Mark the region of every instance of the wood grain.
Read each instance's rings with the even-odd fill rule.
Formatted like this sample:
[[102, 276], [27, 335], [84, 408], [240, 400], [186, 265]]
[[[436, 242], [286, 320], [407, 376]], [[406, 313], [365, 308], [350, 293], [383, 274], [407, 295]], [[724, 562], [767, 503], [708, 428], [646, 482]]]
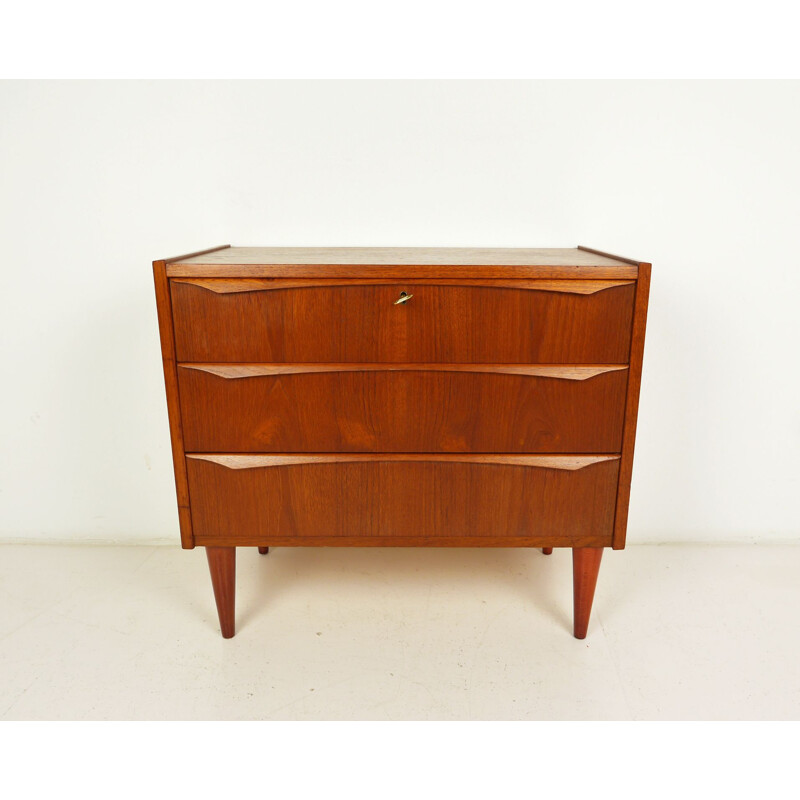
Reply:
[[180, 365], [179, 375], [185, 447], [194, 452], [331, 452], [617, 453], [621, 448], [627, 367], [550, 367], [471, 365], [339, 365]]
[[635, 284], [625, 284], [590, 295], [569, 294], [488, 287], [415, 285], [411, 302], [398, 306], [394, 304], [404, 284], [357, 286], [342, 285], [220, 295], [187, 283], [171, 282], [178, 359], [183, 362], [326, 362], [435, 363], [620, 364], [628, 362]]
[[419, 265], [458, 266], [514, 265], [525, 266], [611, 267], [625, 265], [625, 261], [582, 248], [513, 248], [393, 247], [228, 247], [181, 258], [178, 262], [184, 265], [222, 265], [231, 266], [276, 265], [281, 266], [304, 265], [350, 265], [415, 266]]
[[[343, 279], [301, 279], [279, 278], [267, 279], [245, 278], [234, 279], [206, 278], [176, 278], [174, 283], [183, 283], [200, 287], [219, 294], [224, 294], [294, 288], [296, 289], [335, 286], [393, 285], [399, 288], [397, 280], [388, 278]], [[403, 280], [402, 286], [427, 285], [464, 286], [488, 286], [498, 288], [522, 289], [578, 294], [592, 294], [611, 288], [632, 283], [626, 280], [509, 280], [471, 279], [451, 280], [421, 279], [420, 278]]]
[[477, 455], [474, 461], [405, 457], [373, 459], [355, 458], [298, 463], [286, 468], [228, 469], [206, 458], [187, 458], [196, 542], [201, 545], [253, 545], [302, 544], [304, 539], [324, 537], [328, 543], [368, 545], [374, 536], [386, 542], [414, 539], [497, 541], [496, 546], [507, 546], [516, 537], [521, 545], [573, 546], [610, 543], [619, 459], [605, 459], [578, 470], [541, 468], [490, 462]]
[[169, 287], [164, 261], [154, 261], [153, 268], [156, 300], [166, 394], [173, 464], [175, 478], [180, 532], [182, 547], [191, 550], [194, 546], [192, 530], [188, 483], [184, 456], [183, 433], [180, 411], [179, 389], [176, 364], [173, 319]]
[[632, 322], [632, 338], [623, 434], [622, 452], [614, 529], [613, 549], [623, 549], [625, 545], [638, 412], [650, 281], [651, 267], [650, 263], [641, 263], [639, 269], [639, 277], [637, 281], [634, 314]]

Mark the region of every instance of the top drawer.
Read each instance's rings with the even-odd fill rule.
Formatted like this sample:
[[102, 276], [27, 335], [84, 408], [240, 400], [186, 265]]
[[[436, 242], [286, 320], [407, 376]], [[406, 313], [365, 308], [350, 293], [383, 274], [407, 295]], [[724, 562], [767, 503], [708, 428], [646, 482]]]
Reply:
[[[171, 279], [171, 288], [177, 360], [188, 362], [340, 362], [620, 364], [628, 362], [635, 283], [631, 281], [539, 280], [384, 280], [204, 279]], [[404, 293], [411, 298], [398, 304]]]

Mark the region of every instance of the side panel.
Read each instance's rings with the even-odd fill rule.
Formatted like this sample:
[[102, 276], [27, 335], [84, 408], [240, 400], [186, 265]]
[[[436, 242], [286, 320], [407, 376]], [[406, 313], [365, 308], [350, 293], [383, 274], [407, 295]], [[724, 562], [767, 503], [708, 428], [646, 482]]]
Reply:
[[195, 545], [193, 536], [188, 484], [181, 418], [174, 335], [170, 293], [165, 261], [155, 261], [153, 265], [155, 288], [168, 412], [172, 452], [177, 495], [181, 543], [183, 548], [192, 549]]
[[643, 357], [651, 268], [650, 263], [642, 263], [639, 267], [639, 275], [637, 280], [632, 329], [631, 347], [622, 449], [612, 549], [623, 549], [625, 545], [633, 462]]

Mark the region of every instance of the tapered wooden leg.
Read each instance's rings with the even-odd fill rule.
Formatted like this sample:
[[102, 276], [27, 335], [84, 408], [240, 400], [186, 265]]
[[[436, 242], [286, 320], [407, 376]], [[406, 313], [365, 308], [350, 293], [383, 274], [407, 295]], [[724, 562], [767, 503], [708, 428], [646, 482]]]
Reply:
[[258, 551], [260, 555], [265, 555], [269, 553], [269, 547], [258, 547]]
[[553, 547], [543, 547], [541, 552], [545, 555], [551, 555], [553, 551]]
[[603, 547], [588, 547], [586, 548], [573, 548], [573, 584], [574, 606], [574, 637], [581, 640], [586, 637], [599, 568], [603, 551]]
[[223, 638], [233, 638], [235, 631], [235, 589], [236, 547], [206, 547], [208, 561], [221, 630]]

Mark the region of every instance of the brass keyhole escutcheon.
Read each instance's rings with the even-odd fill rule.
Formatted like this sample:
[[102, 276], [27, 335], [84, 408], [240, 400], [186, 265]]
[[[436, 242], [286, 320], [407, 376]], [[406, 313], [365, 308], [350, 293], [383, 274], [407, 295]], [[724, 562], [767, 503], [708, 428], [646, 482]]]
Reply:
[[401, 305], [407, 303], [413, 296], [413, 294], [409, 294], [402, 290], [398, 299], [393, 303], [396, 305]]

